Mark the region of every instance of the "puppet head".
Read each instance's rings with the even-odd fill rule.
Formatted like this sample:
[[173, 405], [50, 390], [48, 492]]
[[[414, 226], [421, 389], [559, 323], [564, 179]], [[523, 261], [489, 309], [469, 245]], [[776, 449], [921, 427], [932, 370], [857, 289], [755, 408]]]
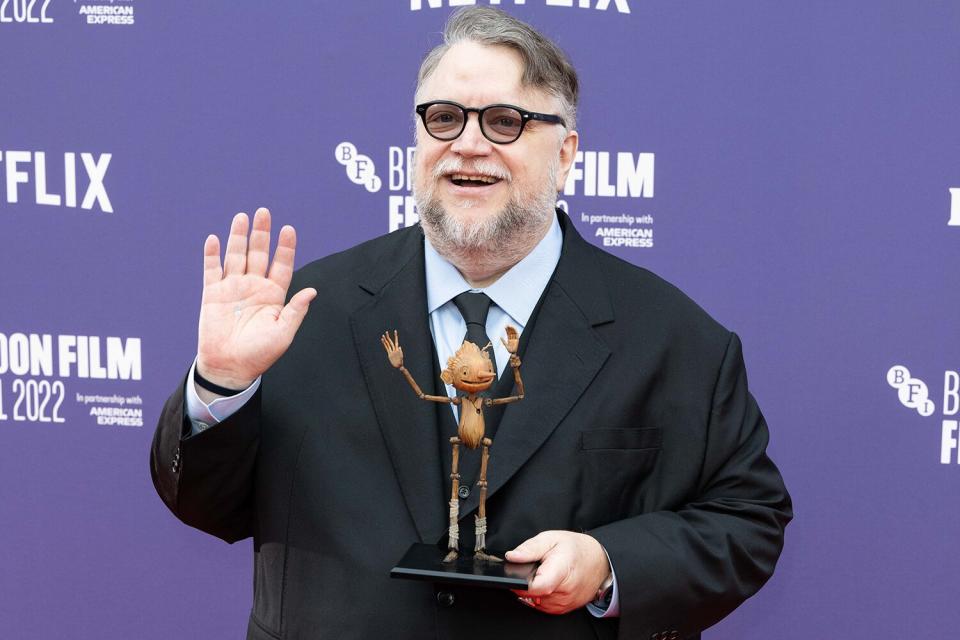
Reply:
[[456, 353], [448, 359], [447, 366], [441, 373], [441, 378], [445, 384], [451, 384], [458, 390], [468, 394], [475, 394], [487, 390], [491, 385], [496, 376], [494, 372], [493, 365], [489, 354], [472, 342], [464, 341]]

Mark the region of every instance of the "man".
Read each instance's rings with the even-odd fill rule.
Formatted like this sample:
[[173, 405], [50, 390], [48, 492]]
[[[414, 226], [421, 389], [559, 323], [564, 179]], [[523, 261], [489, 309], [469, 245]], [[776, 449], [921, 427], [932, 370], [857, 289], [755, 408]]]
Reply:
[[[273, 264], [269, 264], [270, 214], [261, 208], [250, 224], [244, 213], [234, 217], [221, 269], [219, 241], [211, 235], [204, 246], [204, 285], [197, 358], [183, 386], [167, 401], [151, 452], [156, 490], [179, 519], [231, 542], [253, 535], [255, 548], [255, 595], [247, 638], [380, 637], [695, 638], [758, 589], [774, 570], [791, 505], [778, 472], [766, 455], [767, 428], [747, 387], [738, 340], [674, 288], [647, 272], [617, 260], [582, 240], [565, 214], [552, 208], [576, 154], [577, 75], [560, 50], [527, 25], [496, 9], [472, 8], [456, 13], [445, 28], [445, 43], [427, 55], [418, 78], [415, 192], [422, 226], [399, 231], [292, 271], [296, 239], [292, 227], [281, 228]], [[431, 393], [451, 393], [436, 380], [464, 336], [471, 300], [485, 300], [479, 323], [490, 335], [498, 373], [510, 369], [500, 338], [508, 324], [520, 328], [526, 399], [488, 417], [494, 440], [489, 472], [487, 546], [518, 562], [542, 562], [528, 590], [514, 593], [389, 579], [389, 570], [413, 541], [446, 546], [446, 511], [454, 414], [448, 405], [421, 402], [388, 362], [378, 337], [387, 329], [399, 331], [409, 371]], [[461, 461], [460, 534], [471, 533], [478, 500], [468, 460]], [[511, 392], [509, 372], [497, 388]]]

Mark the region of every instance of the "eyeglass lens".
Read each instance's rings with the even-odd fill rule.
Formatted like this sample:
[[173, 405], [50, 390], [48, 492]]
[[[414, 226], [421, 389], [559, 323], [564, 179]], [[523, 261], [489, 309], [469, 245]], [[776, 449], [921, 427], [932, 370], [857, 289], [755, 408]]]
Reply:
[[[485, 136], [495, 142], [512, 142], [518, 138], [522, 129], [523, 121], [520, 112], [512, 108], [496, 106], [485, 109], [482, 114], [481, 123], [481, 128]], [[435, 104], [428, 107], [425, 114], [426, 127], [429, 133], [437, 138], [446, 140], [453, 139], [460, 135], [465, 125], [465, 112], [457, 106], [448, 104]]]

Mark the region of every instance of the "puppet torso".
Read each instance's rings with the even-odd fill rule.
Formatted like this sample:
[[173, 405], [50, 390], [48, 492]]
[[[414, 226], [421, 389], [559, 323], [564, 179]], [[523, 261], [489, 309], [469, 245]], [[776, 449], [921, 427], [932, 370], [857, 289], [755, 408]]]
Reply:
[[458, 435], [464, 445], [472, 449], [477, 448], [483, 438], [485, 429], [483, 410], [483, 398], [475, 395], [469, 395], [461, 397], [459, 429]]

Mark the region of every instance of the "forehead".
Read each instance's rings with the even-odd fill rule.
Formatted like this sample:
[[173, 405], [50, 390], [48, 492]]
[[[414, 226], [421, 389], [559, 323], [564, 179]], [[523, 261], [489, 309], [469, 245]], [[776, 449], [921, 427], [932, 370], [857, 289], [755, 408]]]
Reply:
[[494, 103], [509, 103], [530, 108], [542, 108], [547, 97], [543, 92], [522, 86], [523, 61], [519, 53], [505, 46], [489, 46], [467, 41], [452, 45], [443, 56], [434, 71], [423, 84], [420, 99], [424, 101], [446, 99], [476, 107]]

